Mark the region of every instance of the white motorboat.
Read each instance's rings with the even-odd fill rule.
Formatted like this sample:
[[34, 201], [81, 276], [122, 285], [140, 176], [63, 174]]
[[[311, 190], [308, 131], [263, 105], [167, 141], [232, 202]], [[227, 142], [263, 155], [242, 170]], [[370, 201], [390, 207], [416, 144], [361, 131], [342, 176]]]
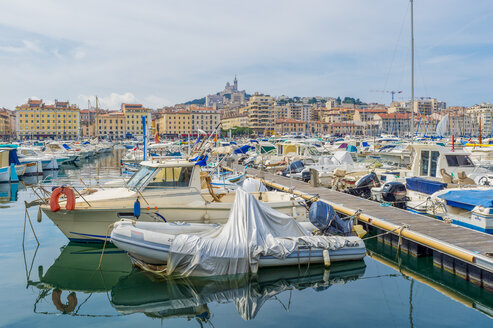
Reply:
[[428, 213], [444, 221], [450, 221], [455, 224], [475, 230], [491, 234], [493, 234], [493, 189], [484, 187], [480, 188], [450, 188], [444, 189], [433, 194], [430, 198], [431, 206], [428, 206]]
[[27, 163], [22, 163], [20, 162], [18, 157], [17, 150], [18, 146], [16, 145], [0, 145], [0, 149], [7, 150], [8, 156], [8, 163], [14, 170], [15, 168], [15, 174], [19, 177], [23, 176], [26, 172], [27, 168]]
[[9, 148], [0, 148], [0, 183], [3, 182], [16, 182], [20, 181], [16, 173], [15, 165], [12, 163], [10, 163], [9, 156], [9, 152], [12, 150]]
[[72, 150], [68, 146], [64, 144], [60, 144], [59, 142], [51, 142], [47, 144], [46, 143], [46, 148], [44, 152], [44, 153], [49, 155], [53, 155], [57, 158], [57, 162], [60, 164], [68, 163], [72, 163], [78, 160], [79, 160], [79, 156], [76, 151]]
[[[75, 210], [66, 210], [66, 200], [62, 199], [60, 203], [61, 210], [54, 212], [49, 205], [42, 205], [41, 209], [58, 227], [70, 240], [87, 242], [92, 241], [102, 242], [106, 239], [108, 226], [121, 218], [137, 216], [139, 221], [150, 222], [171, 222], [180, 221], [204, 223], [226, 223], [235, 195], [234, 190], [221, 194], [216, 194], [213, 186], [207, 183], [201, 176], [201, 168], [188, 161], [181, 159], [162, 159], [164, 160], [142, 162], [141, 167], [123, 187], [117, 188], [106, 186], [81, 191], [82, 196], [75, 199]], [[284, 213], [291, 215], [301, 221], [306, 220], [306, 210], [301, 203], [290, 194], [276, 191], [252, 193], [255, 197]], [[135, 213], [134, 209], [138, 200], [139, 213]]]
[[37, 174], [41, 175], [44, 170], [55, 170], [59, 168], [57, 160], [55, 156], [51, 155], [47, 155], [37, 150], [36, 148], [32, 147], [22, 146], [18, 148], [18, 155], [20, 163], [30, 163], [34, 162], [41, 163], [41, 169], [38, 164], [37, 169], [36, 167]]
[[210, 225], [181, 225], [165, 223], [142, 223], [131, 220], [122, 220], [115, 223], [111, 235], [112, 242], [119, 248], [128, 252], [130, 256], [146, 264], [157, 265], [167, 264], [167, 274], [177, 271], [185, 275], [195, 275], [199, 276], [232, 274], [252, 272], [256, 273], [258, 268], [291, 265], [299, 265], [356, 260], [360, 260], [365, 256], [366, 248], [361, 238], [353, 236], [318, 235], [314, 236], [288, 215], [276, 211], [241, 189], [238, 189], [228, 221], [224, 225], [217, 227]]
[[[170, 248], [176, 236], [183, 234], [196, 234], [209, 232], [214, 229], [221, 227], [217, 224], [201, 224], [185, 223], [137, 222], [133, 220], [123, 219], [115, 223], [114, 227], [111, 233], [111, 241], [119, 248], [128, 252], [131, 256], [148, 264], [157, 265], [162, 265], [167, 263]], [[266, 267], [292, 265], [305, 265], [309, 263], [314, 264], [324, 263], [323, 248], [318, 248], [302, 245], [294, 251], [290, 253], [286, 258], [280, 259], [273, 256], [261, 256], [259, 260], [259, 267]], [[361, 238], [354, 236], [340, 237], [342, 236], [326, 236], [322, 238], [333, 239], [341, 239], [348, 244], [336, 250], [329, 251], [330, 260], [334, 262], [354, 260], [361, 260], [365, 255], [366, 250]], [[298, 242], [302, 243], [306, 240], [301, 238]]]

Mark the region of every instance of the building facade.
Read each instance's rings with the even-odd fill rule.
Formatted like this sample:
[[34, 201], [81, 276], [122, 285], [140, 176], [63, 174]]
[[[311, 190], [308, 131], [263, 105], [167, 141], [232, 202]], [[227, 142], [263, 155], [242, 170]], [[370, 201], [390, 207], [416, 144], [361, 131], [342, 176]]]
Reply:
[[118, 111], [109, 112], [97, 115], [97, 126], [98, 128], [96, 132], [96, 137], [112, 140], [117, 140], [124, 139], [126, 135], [126, 121], [125, 116], [122, 112]]
[[272, 134], [274, 129], [275, 122], [274, 117], [274, 101], [272, 97], [263, 94], [255, 93], [248, 102], [246, 107], [242, 108], [242, 114], [248, 115], [248, 126], [255, 134], [260, 135]]
[[5, 108], [0, 108], [0, 140], [7, 141], [11, 141], [9, 140], [15, 139], [16, 119], [15, 111], [12, 111]]
[[294, 134], [301, 135], [299, 134], [304, 134], [311, 131], [307, 131], [308, 126], [306, 121], [291, 119], [287, 118], [289, 119], [280, 119], [276, 120], [275, 130], [275, 134], [277, 135]]
[[95, 122], [96, 116], [96, 110], [84, 109], [80, 111], [80, 120], [81, 136], [84, 137], [95, 137], [96, 135], [96, 126]]
[[493, 104], [487, 103], [481, 103], [470, 107], [467, 111], [469, 115], [473, 126], [471, 128], [471, 135], [479, 135], [480, 130], [483, 137], [493, 135]]
[[121, 110], [125, 118], [125, 124], [126, 136], [129, 137], [143, 136], [144, 134], [142, 117], [145, 116], [146, 118], [146, 132], [147, 136], [150, 132], [151, 126], [151, 110], [147, 108], [144, 108], [142, 104], [127, 104], [123, 103], [121, 106]]
[[68, 102], [60, 102], [56, 100], [54, 105], [47, 105], [41, 100], [35, 100], [29, 99], [27, 103], [20, 106], [16, 107], [16, 113], [17, 119], [16, 126], [17, 138], [22, 139], [75, 139], [79, 137], [80, 133], [80, 111], [78, 107]]
[[178, 111], [173, 111], [169, 110], [169, 111], [164, 112], [158, 120], [156, 125], [156, 129], [159, 130], [159, 134], [163, 135], [174, 136], [192, 134], [191, 116], [189, 111], [184, 110]]
[[227, 117], [223, 117], [221, 120], [221, 126], [223, 130], [227, 130], [232, 129], [236, 127], [248, 127], [248, 115], [234, 115], [236, 116]]
[[190, 111], [190, 121], [191, 127], [193, 131], [198, 131], [199, 129], [208, 133], [212, 133], [218, 126], [221, 120], [221, 113], [217, 110], [210, 108], [197, 108]]
[[409, 114], [389, 113], [391, 114], [375, 114], [373, 122], [378, 127], [379, 133], [391, 134], [396, 135], [405, 135], [410, 133], [411, 121], [411, 115]]

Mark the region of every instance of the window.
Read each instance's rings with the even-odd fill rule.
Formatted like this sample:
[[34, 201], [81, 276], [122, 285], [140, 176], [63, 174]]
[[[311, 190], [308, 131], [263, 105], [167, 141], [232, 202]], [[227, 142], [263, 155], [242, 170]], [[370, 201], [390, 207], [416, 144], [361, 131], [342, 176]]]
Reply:
[[457, 167], [461, 166], [472, 167], [475, 165], [473, 163], [467, 155], [445, 155], [447, 162], [447, 164], [451, 167]]
[[421, 175], [424, 176], [428, 176], [429, 160], [430, 151], [421, 151]]
[[148, 187], [188, 187], [193, 167], [169, 167], [165, 168], [161, 168], [157, 173], [152, 180], [148, 185]]
[[432, 151], [431, 153], [430, 172], [430, 176], [435, 177], [436, 177], [438, 161], [439, 156], [439, 152], [437, 151]]

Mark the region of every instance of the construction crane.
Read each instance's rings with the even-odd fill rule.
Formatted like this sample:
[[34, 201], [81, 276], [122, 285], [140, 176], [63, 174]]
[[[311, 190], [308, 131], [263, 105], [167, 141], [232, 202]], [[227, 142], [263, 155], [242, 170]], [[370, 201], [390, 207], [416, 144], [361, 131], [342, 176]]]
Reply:
[[390, 90], [392, 91], [386, 90], [371, 90], [371, 92], [375, 92], [390, 93], [392, 96], [392, 102], [394, 102], [394, 95], [397, 94], [401, 94], [403, 91], [398, 90], [400, 91]]

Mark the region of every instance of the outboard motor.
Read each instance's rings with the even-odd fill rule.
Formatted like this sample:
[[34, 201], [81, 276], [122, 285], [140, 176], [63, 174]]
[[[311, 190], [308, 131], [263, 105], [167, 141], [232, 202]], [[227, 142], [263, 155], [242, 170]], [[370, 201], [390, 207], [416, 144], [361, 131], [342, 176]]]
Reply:
[[289, 174], [299, 173], [304, 169], [304, 165], [302, 161], [295, 161], [291, 163], [282, 173], [283, 176], [287, 176]]
[[309, 169], [305, 169], [301, 172], [302, 174], [302, 179], [304, 182], [308, 182], [311, 178], [311, 174]]
[[388, 182], [383, 185], [382, 190], [382, 200], [390, 203], [394, 206], [399, 208], [406, 209], [407, 195], [406, 197], [407, 191], [405, 185], [402, 183], [394, 181], [395, 182]]
[[316, 201], [310, 206], [309, 215], [310, 222], [318, 229], [324, 234], [334, 234], [339, 235], [348, 236], [352, 234], [353, 222], [350, 218], [349, 220], [344, 220], [339, 217], [334, 208], [330, 205], [324, 202], [320, 201]]
[[371, 198], [371, 188], [380, 186], [380, 182], [375, 172], [372, 172], [362, 177], [356, 182], [355, 187], [351, 188], [348, 188], [348, 193], [357, 196], [367, 199]]

